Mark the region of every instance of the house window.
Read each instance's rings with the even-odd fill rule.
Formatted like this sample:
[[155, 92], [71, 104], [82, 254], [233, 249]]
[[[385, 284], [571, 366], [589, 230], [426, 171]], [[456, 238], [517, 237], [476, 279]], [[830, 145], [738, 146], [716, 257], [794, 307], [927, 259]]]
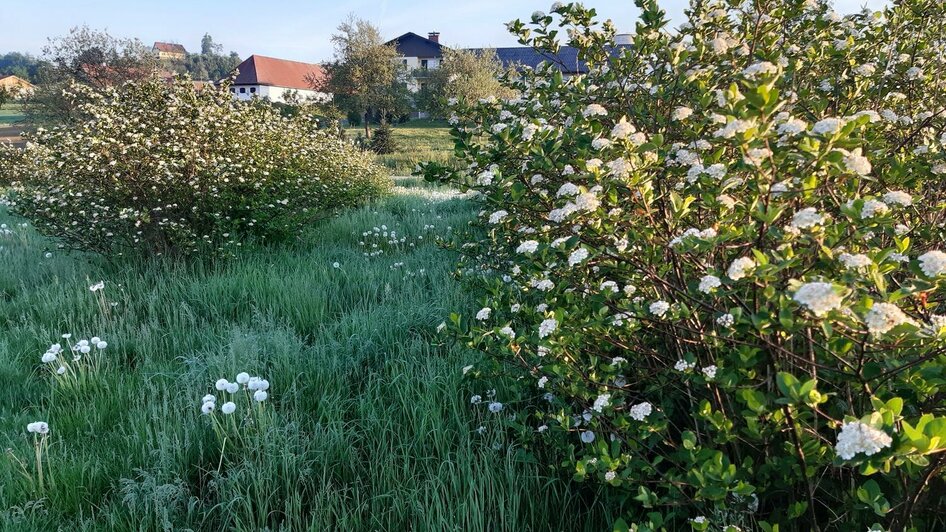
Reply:
[[236, 93], [236, 88], [232, 87], [231, 86], [230, 90], [232, 93]]
[[406, 66], [407, 66], [408, 63], [407, 59], [403, 59], [402, 62], [403, 65]]
[[250, 87], [250, 93], [256, 93], [257, 90], [256, 87], [252, 87], [251, 89]]
[[422, 61], [421, 59], [421, 68], [423, 69], [427, 69], [428, 67], [428, 61], [427, 59], [423, 59]]
[[239, 91], [241, 94], [246, 93], [246, 89], [245, 87], [241, 87], [239, 90]]

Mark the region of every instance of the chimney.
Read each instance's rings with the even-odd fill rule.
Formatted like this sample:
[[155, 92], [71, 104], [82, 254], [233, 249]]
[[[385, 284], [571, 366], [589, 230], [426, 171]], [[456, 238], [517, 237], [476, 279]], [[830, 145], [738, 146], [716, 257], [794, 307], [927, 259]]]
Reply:
[[439, 43], [439, 37], [440, 33], [438, 32], [432, 32], [428, 33], [428, 39], [436, 43]]

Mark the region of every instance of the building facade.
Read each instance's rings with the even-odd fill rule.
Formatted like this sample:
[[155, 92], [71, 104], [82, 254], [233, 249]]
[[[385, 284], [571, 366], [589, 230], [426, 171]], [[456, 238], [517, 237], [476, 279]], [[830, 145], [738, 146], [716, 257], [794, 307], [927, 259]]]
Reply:
[[155, 42], [153, 46], [152, 51], [157, 54], [158, 58], [164, 60], [181, 60], [185, 59], [187, 55], [187, 51], [181, 44], [160, 42]]
[[439, 42], [439, 32], [430, 32], [426, 38], [412, 32], [408, 32], [386, 43], [394, 46], [398, 54], [398, 61], [407, 69], [410, 74], [408, 78], [408, 87], [412, 92], [416, 92], [424, 88], [426, 84], [426, 72], [440, 67], [443, 55], [442, 46]]
[[325, 73], [320, 65], [256, 55], [252, 55], [237, 67], [237, 74], [230, 88], [231, 92], [235, 99], [246, 100], [261, 98], [280, 103], [308, 101], [315, 102], [324, 102], [331, 99], [331, 95], [320, 91], [317, 87], [325, 78]]

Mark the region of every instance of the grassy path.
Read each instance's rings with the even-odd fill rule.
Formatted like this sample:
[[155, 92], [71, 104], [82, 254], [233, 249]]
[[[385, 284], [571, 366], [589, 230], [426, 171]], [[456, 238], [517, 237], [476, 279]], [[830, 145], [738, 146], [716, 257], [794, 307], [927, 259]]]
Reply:
[[[564, 483], [552, 483], [507, 448], [495, 420], [470, 407], [460, 372], [471, 356], [457, 347], [442, 345], [434, 330], [448, 310], [474, 305], [450, 277], [456, 258], [434, 245], [434, 239], [468, 223], [475, 206], [446, 192], [407, 182], [393, 197], [320, 224], [290, 247], [249, 249], [236, 260], [213, 267], [146, 264], [115, 266], [50, 248], [51, 243], [0, 210], [9, 234], [0, 234], [0, 449], [11, 449], [0, 462], [0, 530], [160, 530], [165, 529], [226, 530], [559, 530], [600, 527], [596, 509], [588, 510]], [[220, 460], [220, 446], [198, 406], [220, 376], [232, 380], [240, 370], [269, 379], [273, 422], [266, 434]], [[74, 390], [54, 386], [39, 356], [66, 331], [81, 339], [98, 335], [109, 342], [99, 370]], [[41, 493], [20, 474], [14, 455], [32, 472], [32, 440], [25, 432], [26, 423], [39, 420], [50, 422], [46, 489]], [[362, 233], [384, 225], [406, 239], [403, 245], [379, 244], [382, 253], [364, 257], [364, 248], [374, 249]], [[103, 279], [106, 289], [94, 295], [87, 287]], [[481, 436], [474, 429], [482, 423], [488, 430]]]

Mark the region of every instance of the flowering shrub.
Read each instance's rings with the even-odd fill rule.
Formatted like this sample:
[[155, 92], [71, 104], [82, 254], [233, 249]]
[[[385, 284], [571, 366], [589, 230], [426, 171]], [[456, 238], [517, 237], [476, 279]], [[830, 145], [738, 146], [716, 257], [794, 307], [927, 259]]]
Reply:
[[10, 196], [13, 211], [32, 219], [39, 230], [62, 238], [68, 246], [110, 254], [121, 254], [130, 251], [184, 255], [200, 252], [221, 253], [240, 245], [243, 236], [274, 240], [292, 237], [302, 226], [338, 208], [351, 206], [386, 192], [390, 185], [384, 172], [370, 157], [339, 138], [336, 132], [319, 129], [315, 120], [307, 116], [282, 117], [274, 107], [261, 102], [249, 104], [233, 101], [226, 86], [219, 90], [196, 90], [187, 78], [169, 84], [153, 78], [100, 93], [78, 85], [70, 89], [81, 104], [84, 120], [31, 135], [24, 153], [0, 160], [0, 182], [13, 182]]
[[553, 53], [565, 35], [590, 71], [567, 79], [549, 63], [509, 83], [520, 93], [516, 99], [457, 103], [452, 121], [467, 167], [458, 173], [427, 164], [427, 177], [452, 180], [480, 192], [484, 208], [475, 242], [464, 245], [463, 274], [481, 284], [485, 306], [471, 319], [452, 318], [458, 333], [489, 355], [469, 376], [504, 375], [506, 388], [492, 399], [526, 446], [557, 450], [576, 480], [604, 484], [637, 529], [789, 529], [942, 528], [944, 478], [946, 425], [942, 404], [946, 371], [946, 258], [942, 212], [946, 166], [946, 95], [938, 74], [944, 70], [946, 3], [929, 0], [903, 0], [880, 12], [842, 16], [818, 1], [694, 2], [679, 32], [671, 32], [655, 1], [638, 0], [642, 16], [630, 45], [614, 46], [614, 27], [580, 5], [555, 3], [552, 14], [534, 13], [531, 24], [510, 23], [522, 42]]

